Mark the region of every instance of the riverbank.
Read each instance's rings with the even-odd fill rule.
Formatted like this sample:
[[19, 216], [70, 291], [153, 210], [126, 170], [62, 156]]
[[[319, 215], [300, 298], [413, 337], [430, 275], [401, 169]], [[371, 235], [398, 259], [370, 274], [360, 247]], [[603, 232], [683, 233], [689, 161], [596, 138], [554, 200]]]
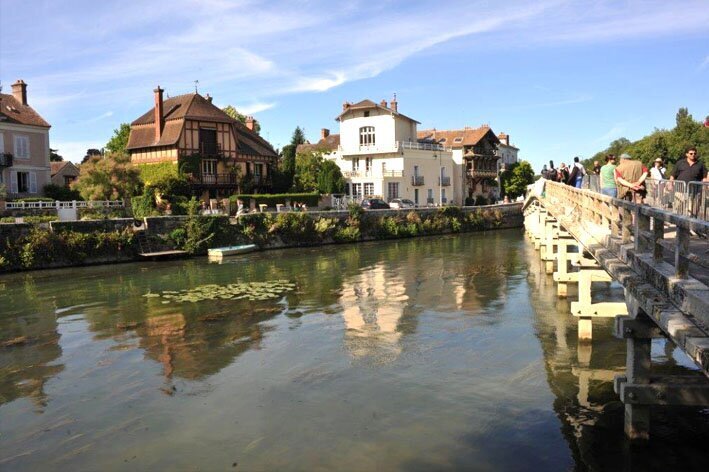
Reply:
[[185, 250], [191, 257], [206, 254], [207, 248], [243, 244], [255, 244], [262, 250], [438, 235], [520, 227], [524, 224], [520, 203], [479, 207], [448, 207], [407, 210], [364, 210], [269, 213], [253, 213], [234, 218], [223, 216], [178, 216], [150, 217], [139, 220], [128, 218], [40, 224], [0, 224], [0, 273], [30, 270], [126, 262], [141, 260], [141, 253], [163, 250]]

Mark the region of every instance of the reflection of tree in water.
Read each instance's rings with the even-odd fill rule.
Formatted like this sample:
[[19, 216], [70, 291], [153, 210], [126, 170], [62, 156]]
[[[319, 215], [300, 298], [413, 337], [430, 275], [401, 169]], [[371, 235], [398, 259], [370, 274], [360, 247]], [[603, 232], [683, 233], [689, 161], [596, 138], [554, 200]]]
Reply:
[[[27, 396], [36, 406], [39, 411], [43, 411], [48, 399], [44, 390], [46, 382], [64, 369], [64, 365], [48, 365], [60, 357], [62, 352], [59, 342], [60, 335], [57, 331], [57, 322], [52, 305], [38, 296], [34, 281], [30, 277], [13, 293], [6, 287], [0, 293], [0, 305], [3, 309], [0, 319], [0, 405]], [[22, 295], [20, 303], [18, 293]], [[34, 314], [23, 314], [27, 312]]]
[[[709, 425], [698, 409], [657, 407], [652, 413], [651, 447], [638, 449], [630, 448], [623, 431], [624, 407], [613, 390], [613, 376], [625, 372], [625, 342], [612, 336], [612, 321], [599, 322], [594, 328], [592, 343], [579, 344], [577, 340], [577, 321], [569, 312], [569, 301], [556, 299], [556, 289], [551, 276], [546, 274], [537, 252], [528, 246], [526, 257], [529, 269], [527, 279], [530, 289], [530, 301], [534, 311], [534, 329], [542, 347], [549, 386], [555, 397], [553, 407], [579, 470], [646, 470], [672, 467], [705, 467], [704, 442], [709, 435]], [[687, 370], [675, 364], [674, 359], [655, 358], [657, 370], [671, 370], [675, 374], [686, 374]]]

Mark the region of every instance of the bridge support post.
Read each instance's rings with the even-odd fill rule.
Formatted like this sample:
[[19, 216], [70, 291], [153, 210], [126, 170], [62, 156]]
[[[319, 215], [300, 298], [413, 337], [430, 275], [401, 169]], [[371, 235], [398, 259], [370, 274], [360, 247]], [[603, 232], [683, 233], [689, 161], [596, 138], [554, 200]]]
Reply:
[[578, 327], [578, 334], [579, 340], [588, 340], [592, 338], [592, 317], [614, 317], [618, 315], [626, 315], [628, 312], [626, 302], [610, 302], [592, 303], [592, 283], [601, 281], [606, 282], [612, 281], [612, 277], [608, 273], [603, 270], [583, 270], [578, 273], [578, 281], [579, 285], [578, 290], [579, 298], [577, 302], [571, 302], [571, 309], [572, 315], [579, 318]]
[[567, 253], [567, 246], [564, 244], [560, 244], [558, 249], [558, 253], [557, 268], [559, 276], [559, 281], [557, 287], [557, 296], [560, 298], [566, 298], [568, 293], [568, 286], [566, 282], [562, 282], [561, 280], [565, 280], [567, 273], [568, 266], [567, 265], [568, 260]]

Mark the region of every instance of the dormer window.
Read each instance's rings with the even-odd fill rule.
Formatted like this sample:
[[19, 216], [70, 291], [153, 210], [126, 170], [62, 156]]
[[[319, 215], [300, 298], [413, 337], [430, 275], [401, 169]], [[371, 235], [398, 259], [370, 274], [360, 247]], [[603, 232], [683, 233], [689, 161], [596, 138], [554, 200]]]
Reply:
[[371, 126], [366, 126], [360, 128], [359, 132], [360, 146], [370, 146], [375, 144], [375, 128]]
[[455, 138], [454, 139], [454, 143], [460, 143], [464, 140], [463, 139], [462, 137], [457, 137]]

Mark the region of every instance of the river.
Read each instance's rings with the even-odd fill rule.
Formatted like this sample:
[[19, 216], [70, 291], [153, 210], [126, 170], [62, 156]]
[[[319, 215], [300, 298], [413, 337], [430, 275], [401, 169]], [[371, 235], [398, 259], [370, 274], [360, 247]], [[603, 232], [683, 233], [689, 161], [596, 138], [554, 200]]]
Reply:
[[[201, 259], [163, 263], [137, 263], [12, 274], [0, 278], [0, 470], [450, 470], [644, 470], [663, 467], [704, 468], [709, 412], [696, 408], [663, 408], [653, 411], [651, 447], [631, 448], [622, 435], [623, 409], [612, 389], [612, 375], [624, 372], [625, 344], [611, 336], [611, 319], [595, 323], [593, 344], [579, 345], [567, 301], [557, 299], [551, 277], [544, 274], [537, 254], [518, 229], [493, 232], [254, 253], [216, 265]], [[296, 288], [267, 300], [210, 299], [180, 302], [156, 295], [206, 286], [275, 281], [294, 283]], [[653, 341], [653, 359], [659, 371], [685, 373], [692, 366], [661, 340]], [[623, 290], [611, 283], [596, 294], [597, 298], [619, 300]]]

